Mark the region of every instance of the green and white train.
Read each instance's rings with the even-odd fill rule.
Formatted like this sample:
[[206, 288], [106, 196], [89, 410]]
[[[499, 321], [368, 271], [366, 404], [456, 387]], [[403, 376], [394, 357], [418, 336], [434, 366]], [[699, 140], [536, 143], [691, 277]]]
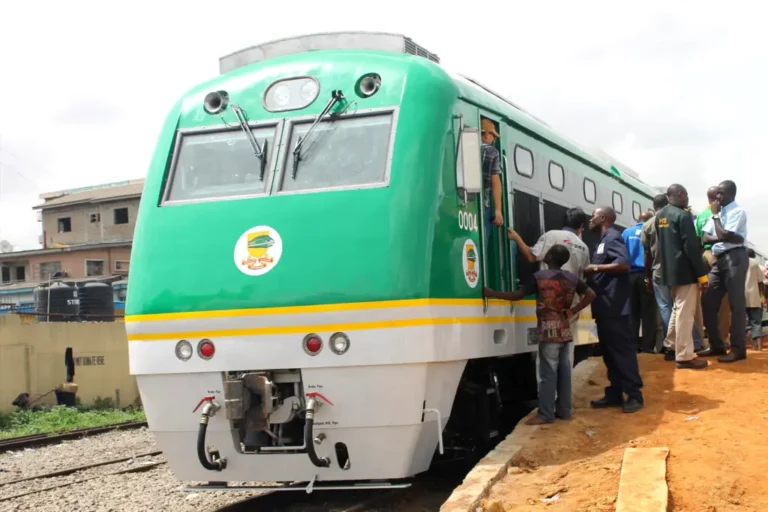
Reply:
[[[613, 205], [622, 227], [633, 225], [641, 212], [651, 208], [654, 189], [566, 139], [545, 124], [477, 82], [444, 70], [437, 57], [403, 36], [378, 33], [334, 33], [291, 38], [251, 47], [220, 59], [221, 75], [193, 88], [173, 106], [163, 126], [147, 176], [136, 229], [126, 316], [131, 371], [136, 377], [151, 429], [179, 479], [192, 481], [305, 482], [317, 489], [335, 485], [394, 485], [427, 469], [436, 453], [462, 446], [484, 446], [502, 436], [517, 402], [535, 399], [535, 302], [484, 301], [483, 285], [509, 290], [530, 278], [535, 267], [521, 260], [500, 227], [495, 229], [488, 247], [483, 242], [480, 116], [493, 120], [501, 137], [505, 222], [532, 244], [545, 229], [561, 228], [566, 208]], [[590, 316], [582, 315], [578, 344], [592, 345]]]

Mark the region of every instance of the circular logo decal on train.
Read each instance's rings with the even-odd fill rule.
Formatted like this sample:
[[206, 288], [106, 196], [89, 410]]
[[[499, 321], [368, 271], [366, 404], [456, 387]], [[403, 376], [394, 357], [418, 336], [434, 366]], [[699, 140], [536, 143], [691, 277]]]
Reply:
[[474, 241], [470, 239], [465, 241], [462, 252], [462, 259], [464, 276], [467, 283], [471, 288], [476, 288], [478, 281], [478, 270], [479, 266], [478, 257], [478, 250]]
[[234, 262], [238, 269], [245, 274], [252, 276], [258, 276], [267, 273], [278, 264], [282, 253], [282, 240], [277, 231], [268, 226], [256, 226], [243, 233], [236, 243], [234, 251]]

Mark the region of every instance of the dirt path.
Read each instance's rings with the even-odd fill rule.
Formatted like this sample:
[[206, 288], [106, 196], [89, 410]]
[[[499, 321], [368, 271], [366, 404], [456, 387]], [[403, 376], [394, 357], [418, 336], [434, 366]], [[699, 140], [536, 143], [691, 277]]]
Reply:
[[[768, 511], [768, 488], [764, 479], [768, 471], [768, 443], [762, 433], [768, 425], [768, 352], [750, 352], [748, 361], [727, 365], [711, 360], [707, 371], [676, 370], [674, 363], [664, 361], [662, 356], [640, 355], [641, 374], [644, 380], [645, 410], [635, 414], [624, 414], [619, 410], [591, 410], [588, 400], [601, 397], [606, 381], [604, 365], [599, 365], [586, 389], [574, 397], [574, 420], [541, 427], [533, 435], [534, 440], [522, 452], [520, 467], [513, 467], [504, 479], [495, 485], [485, 503], [489, 510], [498, 510], [498, 505], [490, 506], [496, 500], [507, 510], [524, 511], [544, 510], [578, 512], [614, 511], [624, 449], [630, 446], [646, 447], [665, 446], [669, 448], [668, 473], [672, 510], [681, 512]], [[546, 502], [542, 499], [554, 495], [556, 499]]]

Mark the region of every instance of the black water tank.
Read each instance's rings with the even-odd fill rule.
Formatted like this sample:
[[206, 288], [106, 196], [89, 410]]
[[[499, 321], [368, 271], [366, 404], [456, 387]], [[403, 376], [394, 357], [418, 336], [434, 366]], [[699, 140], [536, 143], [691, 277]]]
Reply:
[[35, 305], [38, 322], [44, 322], [48, 321], [55, 322], [76, 321], [79, 311], [78, 291], [76, 287], [65, 283], [56, 282], [46, 286], [40, 286], [35, 289]]
[[110, 322], [114, 321], [114, 315], [115, 311], [114, 302], [114, 294], [112, 285], [100, 282], [84, 283], [79, 287], [80, 311], [80, 317], [85, 321], [105, 321]]

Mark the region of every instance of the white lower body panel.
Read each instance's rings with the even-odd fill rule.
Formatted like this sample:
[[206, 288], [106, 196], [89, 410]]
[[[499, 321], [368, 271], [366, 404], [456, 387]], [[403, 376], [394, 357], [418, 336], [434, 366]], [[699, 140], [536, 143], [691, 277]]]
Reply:
[[[428, 469], [438, 444], [439, 436], [448, 421], [454, 397], [466, 360], [440, 363], [302, 369], [304, 391], [319, 391], [328, 401], [316, 412], [314, 434], [324, 433], [326, 437], [315, 449], [319, 457], [328, 457], [332, 462], [329, 468], [314, 467], [306, 453], [244, 454], [239, 452], [224, 408], [223, 373], [140, 375], [137, 380], [150, 427], [178, 479], [189, 481], [258, 481], [273, 482], [396, 479], [412, 476]], [[228, 463], [222, 472], [203, 469], [198, 459], [196, 447], [201, 410], [192, 411], [204, 396], [213, 396], [222, 407], [209, 422], [205, 444], [215, 447]], [[340, 467], [334, 447], [337, 442], [346, 444], [351, 466], [346, 471]], [[436, 413], [424, 409], [440, 410], [441, 424]]]

